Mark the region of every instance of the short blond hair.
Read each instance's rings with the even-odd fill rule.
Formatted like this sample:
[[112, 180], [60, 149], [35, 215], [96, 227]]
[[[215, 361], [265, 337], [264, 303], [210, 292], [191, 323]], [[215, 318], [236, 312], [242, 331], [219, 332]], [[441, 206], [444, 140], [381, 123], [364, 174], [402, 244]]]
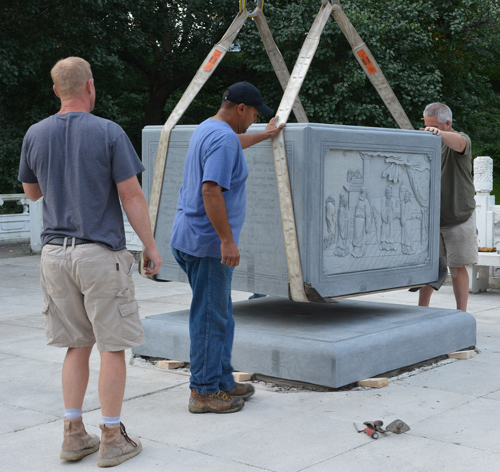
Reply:
[[92, 78], [92, 73], [90, 65], [86, 60], [78, 57], [68, 57], [58, 61], [52, 69], [51, 72], [51, 76], [54, 84], [60, 97], [66, 99], [80, 93], [88, 80]]

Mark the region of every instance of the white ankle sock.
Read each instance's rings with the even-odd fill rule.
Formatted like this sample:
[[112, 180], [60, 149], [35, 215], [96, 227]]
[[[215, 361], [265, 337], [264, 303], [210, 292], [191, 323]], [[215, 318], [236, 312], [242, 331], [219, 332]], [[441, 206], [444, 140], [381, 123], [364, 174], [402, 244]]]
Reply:
[[68, 419], [74, 419], [82, 416], [82, 409], [65, 409], [65, 413], [64, 417]]
[[102, 416], [102, 422], [103, 422], [105, 426], [114, 426], [118, 424], [120, 424], [120, 416], [116, 417], [110, 417]]

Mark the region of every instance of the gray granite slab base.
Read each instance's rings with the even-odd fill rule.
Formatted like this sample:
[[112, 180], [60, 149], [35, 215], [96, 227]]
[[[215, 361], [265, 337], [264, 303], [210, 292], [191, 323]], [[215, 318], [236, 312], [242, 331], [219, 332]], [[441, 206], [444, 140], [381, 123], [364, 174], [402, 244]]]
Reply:
[[[476, 345], [476, 322], [474, 317], [468, 313], [456, 310], [360, 301], [351, 299], [332, 304], [297, 303], [281, 298], [268, 297], [235, 303], [233, 307], [236, 324], [232, 363], [235, 370], [257, 373], [285, 379], [302, 381], [336, 388], [389, 371], [411, 365], [458, 350]], [[143, 322], [147, 343], [134, 349], [133, 353], [147, 356], [189, 361], [189, 309], [146, 317]]]

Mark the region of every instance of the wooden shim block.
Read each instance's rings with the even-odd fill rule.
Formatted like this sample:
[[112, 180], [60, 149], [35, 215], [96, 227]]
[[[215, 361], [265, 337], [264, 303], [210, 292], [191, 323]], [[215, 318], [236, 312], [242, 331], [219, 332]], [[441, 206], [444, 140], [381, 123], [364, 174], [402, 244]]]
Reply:
[[363, 379], [365, 380], [358, 381], [358, 385], [360, 386], [376, 388], [380, 388], [388, 386], [388, 378], [371, 378], [367, 379]]
[[253, 373], [241, 372], [233, 372], [234, 381], [239, 382], [251, 380], [252, 376], [253, 378]]
[[458, 351], [451, 353], [448, 354], [449, 359], [450, 358], [463, 359], [469, 359], [474, 357], [475, 355], [475, 351], [473, 350], [466, 350], [464, 351]]
[[185, 362], [181, 361], [169, 360], [161, 360], [163, 361], [158, 361], [157, 366], [158, 367], [164, 369], [174, 369], [185, 366]]

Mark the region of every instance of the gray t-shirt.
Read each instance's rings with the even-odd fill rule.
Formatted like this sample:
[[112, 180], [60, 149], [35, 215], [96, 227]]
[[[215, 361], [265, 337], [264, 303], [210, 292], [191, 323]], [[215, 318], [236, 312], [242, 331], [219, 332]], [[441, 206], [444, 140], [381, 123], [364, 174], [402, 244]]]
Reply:
[[23, 141], [18, 180], [25, 183], [39, 183], [43, 194], [43, 217], [42, 246], [55, 237], [75, 237], [91, 240], [112, 250], [120, 250], [126, 248], [123, 218], [116, 184], [140, 173], [145, 169], [123, 129], [114, 122], [100, 118], [85, 112], [71, 112], [51, 116], [30, 127]]

